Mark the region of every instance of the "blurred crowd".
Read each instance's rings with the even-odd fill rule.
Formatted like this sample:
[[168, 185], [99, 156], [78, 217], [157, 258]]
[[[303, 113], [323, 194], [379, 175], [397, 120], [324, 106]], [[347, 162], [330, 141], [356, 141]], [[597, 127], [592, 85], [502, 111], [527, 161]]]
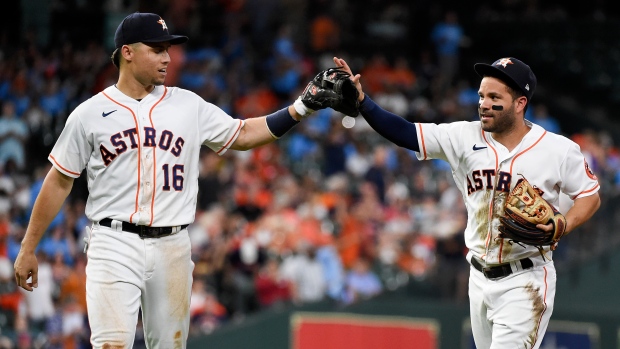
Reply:
[[[195, 266], [191, 302], [191, 335], [208, 334], [225, 323], [243, 321], [245, 316], [262, 310], [328, 300], [340, 307], [416, 282], [428, 285], [442, 298], [459, 302], [467, 300], [468, 263], [462, 234], [467, 220], [463, 200], [444, 161], [418, 161], [414, 153], [386, 142], [359, 117], [353, 127], [343, 127], [341, 113], [321, 109], [275, 143], [246, 152], [228, 151], [221, 157], [205, 148], [201, 154], [197, 217], [189, 229]], [[346, 34], [354, 25], [333, 14], [348, 2], [338, 1], [322, 12], [307, 8], [308, 1], [266, 1], [209, 1], [210, 18], [219, 22], [196, 24], [192, 1], [176, 1], [165, 9], [145, 9], [162, 13], [172, 31], [188, 33], [191, 41], [212, 26], [209, 38], [196, 40], [199, 44], [172, 47], [166, 85], [190, 89], [238, 119], [268, 114], [291, 103], [315, 73], [330, 66], [333, 55], [344, 56], [361, 75], [365, 91], [383, 107], [411, 121], [435, 123], [477, 119], [477, 81], [470, 82], [459, 74], [459, 50], [469, 42], [455, 12], [447, 11], [429, 32], [430, 49], [422, 50], [414, 57], [370, 52], [363, 56], [341, 52]], [[77, 47], [68, 42], [42, 47], [35, 36], [26, 36], [18, 47], [1, 46], [0, 73], [0, 348], [89, 348], [84, 284], [86, 257], [83, 252], [85, 227], [90, 224], [84, 213], [87, 190], [84, 175], [76, 180], [72, 193], [38, 247], [39, 287], [30, 294], [15, 287], [12, 268], [36, 197], [50, 165], [46, 159], [70, 112], [81, 102], [117, 81], [117, 71], [109, 61], [110, 50], [98, 39]], [[608, 132], [588, 129], [580, 134], [566, 135], [579, 143], [603, 186], [604, 203], [617, 197], [620, 186], [620, 155]], [[397, 0], [384, 8], [372, 28], [377, 35], [399, 36], [404, 14]], [[537, 100], [526, 117], [553, 132], [562, 133], [562, 124]], [[557, 260], [572, 258], [569, 247], [557, 250]], [[286, 20], [275, 21], [274, 12], [289, 10]], [[138, 330], [135, 348], [144, 346]], [[122, 5], [110, 0], [110, 12]], [[586, 229], [600, 231], [595, 224]]]

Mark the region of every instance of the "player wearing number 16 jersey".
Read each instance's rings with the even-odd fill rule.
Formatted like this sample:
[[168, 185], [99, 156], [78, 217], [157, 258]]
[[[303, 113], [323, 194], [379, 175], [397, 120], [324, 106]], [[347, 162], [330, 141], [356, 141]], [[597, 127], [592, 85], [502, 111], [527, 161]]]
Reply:
[[111, 59], [120, 71], [118, 82], [78, 106], [71, 114], [49, 157], [53, 167], [48, 174], [35, 204], [30, 222], [15, 264], [16, 284], [29, 291], [37, 287], [37, 262], [34, 251], [39, 241], [71, 190], [73, 182], [86, 168], [89, 192], [86, 208], [86, 216], [94, 222], [88, 234], [87, 251], [86, 283], [88, 315], [91, 332], [91, 342], [94, 348], [132, 348], [138, 315], [141, 309], [147, 347], [152, 348], [185, 348], [189, 326], [189, 303], [193, 269], [187, 225], [193, 222], [196, 208], [200, 147], [205, 145], [218, 154], [224, 154], [228, 149], [245, 150], [271, 142], [283, 135], [312, 111], [298, 101], [288, 107], [267, 116], [244, 120], [235, 119], [190, 91], [163, 85], [169, 60], [168, 47], [188, 41], [187, 37], [169, 34], [165, 21], [159, 15], [148, 13], [135, 13], [126, 17], [118, 27], [115, 36], [116, 49]]

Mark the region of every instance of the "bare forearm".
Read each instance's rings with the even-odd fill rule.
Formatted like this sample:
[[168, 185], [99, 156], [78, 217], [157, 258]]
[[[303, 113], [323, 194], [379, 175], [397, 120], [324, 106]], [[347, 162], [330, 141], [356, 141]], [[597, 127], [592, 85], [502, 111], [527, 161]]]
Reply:
[[600, 198], [598, 193], [585, 197], [576, 199], [573, 205], [570, 209], [566, 214], [567, 227], [565, 234], [569, 233], [584, 223], [591, 218], [600, 206]]
[[[276, 139], [270, 131], [267, 125], [266, 117], [251, 118], [246, 120], [240, 134], [231, 147], [231, 149], [240, 150], [246, 150], [250, 149], [273, 142]], [[301, 117], [296, 111], [293, 106], [288, 106], [288, 112], [293, 120], [300, 121]]]
[[71, 190], [73, 183], [73, 178], [63, 175], [53, 167], [48, 173], [45, 179], [40, 192], [35, 202], [29, 224], [24, 238], [22, 242], [22, 249], [28, 252], [33, 252], [51, 222], [58, 213]]

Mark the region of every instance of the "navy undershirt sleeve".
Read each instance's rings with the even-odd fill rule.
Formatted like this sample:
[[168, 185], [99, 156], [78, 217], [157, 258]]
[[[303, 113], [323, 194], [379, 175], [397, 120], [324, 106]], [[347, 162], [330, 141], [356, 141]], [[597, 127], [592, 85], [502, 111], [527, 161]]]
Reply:
[[410, 122], [399, 116], [384, 110], [366, 95], [360, 105], [360, 112], [364, 118], [375, 131], [388, 140], [401, 147], [419, 152], [419, 146], [415, 124]]

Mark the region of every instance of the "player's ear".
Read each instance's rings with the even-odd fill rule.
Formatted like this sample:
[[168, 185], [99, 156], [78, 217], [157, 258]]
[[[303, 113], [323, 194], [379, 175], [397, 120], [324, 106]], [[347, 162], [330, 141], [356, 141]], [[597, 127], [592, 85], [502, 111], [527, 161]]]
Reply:
[[124, 45], [119, 49], [120, 51], [120, 53], [122, 56], [126, 61], [131, 61], [135, 52], [135, 48], [132, 46], [134, 45]]
[[524, 114], [526, 109], [526, 108], [529, 103], [529, 102], [525, 96], [520, 96], [515, 99], [515, 111], [517, 112], [521, 112], [522, 110]]

